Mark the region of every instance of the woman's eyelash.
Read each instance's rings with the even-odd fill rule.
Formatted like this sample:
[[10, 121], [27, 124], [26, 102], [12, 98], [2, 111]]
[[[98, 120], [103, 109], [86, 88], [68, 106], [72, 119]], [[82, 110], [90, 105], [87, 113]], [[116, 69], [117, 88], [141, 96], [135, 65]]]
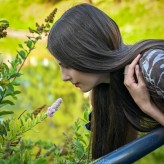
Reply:
[[69, 67], [61, 63], [59, 63], [59, 66], [66, 68], [70, 68]]

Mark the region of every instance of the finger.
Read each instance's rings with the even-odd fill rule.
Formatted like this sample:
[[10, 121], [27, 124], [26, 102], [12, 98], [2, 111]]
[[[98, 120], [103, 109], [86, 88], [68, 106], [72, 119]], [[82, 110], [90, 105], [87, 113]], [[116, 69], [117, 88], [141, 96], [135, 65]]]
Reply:
[[[135, 71], [134, 73], [134, 69], [130, 71], [129, 70], [129, 65], [127, 65], [124, 70], [124, 85], [127, 87], [131, 85], [135, 84], [135, 80], [134, 75]], [[129, 73], [130, 72], [132, 73]], [[131, 76], [131, 74], [132, 74], [132, 75]]]
[[134, 78], [135, 68], [135, 67], [137, 64], [141, 56], [140, 54], [138, 55], [137, 56], [132, 62], [129, 66], [128, 69], [128, 75], [130, 78]]
[[135, 58], [130, 65], [133, 66], [135, 66], [138, 62], [141, 56], [139, 53], [136, 58], [135, 56]]
[[143, 76], [138, 64], [135, 66], [135, 72], [137, 79], [137, 80], [139, 84], [143, 84], [144, 82]]
[[128, 69], [129, 65], [126, 65], [124, 69], [124, 75], [127, 75], [128, 71], [129, 67]]

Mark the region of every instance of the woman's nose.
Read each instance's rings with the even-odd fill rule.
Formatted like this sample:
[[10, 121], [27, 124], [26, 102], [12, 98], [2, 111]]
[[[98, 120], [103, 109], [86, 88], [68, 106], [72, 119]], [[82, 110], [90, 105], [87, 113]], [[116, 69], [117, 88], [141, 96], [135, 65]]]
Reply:
[[71, 76], [68, 74], [64, 72], [62, 72], [62, 79], [63, 81], [67, 81], [71, 80]]

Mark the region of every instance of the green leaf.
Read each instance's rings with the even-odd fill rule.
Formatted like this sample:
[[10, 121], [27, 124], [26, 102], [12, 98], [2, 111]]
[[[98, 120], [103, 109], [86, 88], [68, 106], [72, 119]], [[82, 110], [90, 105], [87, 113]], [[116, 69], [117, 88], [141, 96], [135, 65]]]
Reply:
[[36, 39], [37, 40], [39, 40], [43, 38], [41, 36], [37, 36]]
[[84, 119], [88, 121], [89, 119], [89, 115], [88, 111], [85, 111], [84, 114]]
[[17, 51], [19, 55], [20, 55], [23, 60], [27, 59], [26, 58], [26, 54], [25, 51], [21, 50], [19, 51]]
[[10, 24], [9, 23], [7, 20], [0, 20], [0, 23]]
[[1, 111], [0, 114], [0, 116], [9, 114], [13, 114], [15, 112], [11, 111]]
[[23, 45], [22, 44], [18, 44], [19, 47], [22, 48], [23, 48]]
[[77, 152], [79, 156], [83, 154], [84, 152], [84, 148], [82, 144], [80, 142], [74, 141], [73, 144], [77, 147], [77, 151], [79, 152]]
[[22, 92], [18, 90], [16, 91], [14, 91], [15, 96], [16, 94], [20, 94]]
[[22, 62], [21, 58], [18, 58], [18, 63], [21, 64]]
[[6, 164], [6, 160], [0, 159], [0, 163], [2, 164]]
[[45, 158], [41, 157], [41, 158], [36, 159], [34, 163], [37, 164], [47, 164], [47, 160]]
[[[22, 63], [22, 58], [18, 56], [21, 56], [17, 54], [15, 59], [14, 62], [14, 63], [16, 67], [13, 68], [16, 68], [18, 67], [16, 66]], [[17, 50], [17, 52], [18, 52], [18, 51]], [[17, 70], [18, 69], [16, 69], [16, 70]]]
[[24, 42], [30, 50], [32, 47], [32, 41], [28, 41], [30, 40]]
[[19, 82], [15, 81], [14, 81], [11, 83], [15, 86], [19, 86], [21, 84]]
[[2, 104], [6, 104], [7, 106], [7, 104], [11, 105], [15, 105], [14, 104], [12, 101], [8, 100], [3, 100], [0, 105]]
[[8, 85], [8, 89], [7, 92], [12, 93], [14, 92], [14, 89], [13, 84], [9, 83]]
[[6, 130], [4, 126], [5, 125], [0, 124], [0, 135], [2, 136], [7, 134]]
[[[37, 34], [39, 33], [35, 30], [29, 27], [29, 32], [32, 33], [37, 33]], [[27, 35], [27, 37], [28, 37], [28, 36]]]
[[20, 91], [16, 90], [18, 91], [10, 92], [6, 93], [5, 97], [10, 96], [11, 96], [15, 99], [16, 99], [18, 98], [14, 95], [20, 94], [22, 92]]
[[6, 88], [6, 87], [9, 83], [9, 81], [6, 77], [4, 78], [0, 81], [0, 85], [2, 88]]
[[5, 70], [5, 74], [6, 72], [8, 75], [9, 71], [9, 67], [4, 63], [3, 62], [3, 66]]
[[4, 92], [4, 90], [0, 85], [0, 95], [3, 96]]
[[10, 76], [10, 80], [11, 78], [15, 78], [21, 76], [23, 74], [19, 73], [16, 73]]
[[3, 122], [3, 124], [8, 132], [10, 129], [9, 125], [10, 127], [10, 119], [5, 120]]

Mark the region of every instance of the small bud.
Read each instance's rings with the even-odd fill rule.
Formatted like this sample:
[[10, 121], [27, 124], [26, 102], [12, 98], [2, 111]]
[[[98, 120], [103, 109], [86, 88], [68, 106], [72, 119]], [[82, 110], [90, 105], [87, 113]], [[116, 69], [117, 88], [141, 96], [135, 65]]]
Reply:
[[40, 27], [38, 23], [36, 21], [36, 27]]

